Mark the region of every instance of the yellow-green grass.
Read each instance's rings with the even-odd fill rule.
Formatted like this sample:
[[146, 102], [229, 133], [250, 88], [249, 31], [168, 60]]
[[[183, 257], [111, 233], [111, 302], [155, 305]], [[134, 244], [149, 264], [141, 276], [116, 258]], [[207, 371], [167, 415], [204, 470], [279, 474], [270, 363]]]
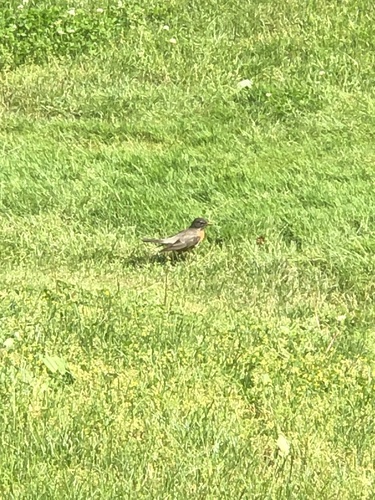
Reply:
[[[128, 498], [371, 499], [374, 495], [375, 258], [374, 133], [374, 24], [370, 2], [197, 2], [131, 2], [120, 7], [116, 2], [70, 4], [44, 1], [23, 4], [22, 17], [29, 8], [35, 37], [14, 39], [14, 49], [0, 40], [4, 57], [0, 79], [0, 256], [0, 404], [0, 495], [5, 498]], [[214, 221], [203, 244], [193, 254], [173, 261], [155, 256], [157, 250], [140, 242], [142, 237], [173, 234], [199, 215]], [[79, 49], [81, 41], [70, 34], [71, 51], [50, 35], [58, 11], [76, 27], [97, 26], [97, 39]], [[44, 11], [43, 23], [37, 24], [36, 8]], [[64, 368], [51, 371], [51, 356]], [[238, 82], [250, 78], [252, 86], [240, 89]], [[264, 246], [256, 243], [258, 236], [265, 236]], [[22, 65], [14, 53], [26, 55]], [[74, 6], [78, 15], [66, 14]], [[18, 3], [10, 3], [15, 15]]]

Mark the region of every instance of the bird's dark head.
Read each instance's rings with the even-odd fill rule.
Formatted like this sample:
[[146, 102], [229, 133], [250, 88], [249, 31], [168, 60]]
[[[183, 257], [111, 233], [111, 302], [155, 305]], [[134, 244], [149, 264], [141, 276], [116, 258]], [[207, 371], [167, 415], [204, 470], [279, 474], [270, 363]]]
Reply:
[[205, 228], [207, 226], [212, 224], [203, 218], [195, 218], [190, 227], [192, 228], [201, 229]]

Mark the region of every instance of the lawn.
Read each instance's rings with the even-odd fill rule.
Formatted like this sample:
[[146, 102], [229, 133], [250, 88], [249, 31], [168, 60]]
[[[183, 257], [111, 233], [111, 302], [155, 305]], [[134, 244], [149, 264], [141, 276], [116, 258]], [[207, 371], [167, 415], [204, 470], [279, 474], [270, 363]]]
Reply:
[[[5, 499], [185, 499], [372, 499], [375, 495], [375, 235], [375, 18], [370, 1], [197, 1], [37, 0], [11, 1], [0, 12], [0, 327], [0, 496]], [[187, 226], [197, 216], [213, 221], [201, 246], [185, 258], [171, 259], [158, 256], [156, 247], [142, 243], [142, 238], [169, 235]]]

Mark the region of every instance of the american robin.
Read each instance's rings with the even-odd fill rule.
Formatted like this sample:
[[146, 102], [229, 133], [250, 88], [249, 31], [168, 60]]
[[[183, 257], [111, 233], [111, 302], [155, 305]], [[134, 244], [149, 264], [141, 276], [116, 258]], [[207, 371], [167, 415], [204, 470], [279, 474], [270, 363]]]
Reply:
[[190, 227], [170, 237], [158, 239], [148, 238], [144, 238], [143, 241], [149, 243], [154, 243], [163, 247], [162, 252], [184, 252], [192, 249], [198, 245], [204, 239], [205, 235], [204, 230], [206, 226], [211, 224], [203, 218], [195, 218]]

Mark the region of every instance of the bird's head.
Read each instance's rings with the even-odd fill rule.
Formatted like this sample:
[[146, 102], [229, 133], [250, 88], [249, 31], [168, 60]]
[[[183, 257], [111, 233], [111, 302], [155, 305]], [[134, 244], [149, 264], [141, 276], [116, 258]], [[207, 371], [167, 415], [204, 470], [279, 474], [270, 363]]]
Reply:
[[209, 225], [211, 225], [212, 224], [205, 219], [203, 218], [195, 218], [190, 227], [193, 228], [198, 229], [202, 229]]

